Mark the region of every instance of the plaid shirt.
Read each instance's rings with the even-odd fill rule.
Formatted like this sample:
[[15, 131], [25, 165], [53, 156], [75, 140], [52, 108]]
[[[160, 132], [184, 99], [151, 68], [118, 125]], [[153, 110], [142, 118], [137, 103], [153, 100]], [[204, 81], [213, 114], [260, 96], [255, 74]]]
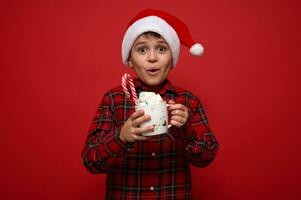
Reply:
[[[188, 91], [174, 86], [166, 79], [162, 84], [161, 90], [157, 91], [165, 101], [173, 100], [177, 103], [185, 105], [189, 111], [189, 118], [185, 125], [180, 128], [172, 126], [169, 130], [167, 134], [163, 134], [152, 137], [146, 141], [138, 141], [133, 143], [123, 142], [119, 137], [121, 128], [128, 118], [134, 111], [134, 103], [132, 99], [127, 99], [123, 91], [121, 86], [109, 90], [104, 96], [98, 108], [89, 130], [86, 142], [81, 154], [85, 167], [92, 173], [107, 173], [107, 188], [106, 199], [192, 199], [191, 188], [191, 175], [189, 163], [197, 167], [205, 167], [213, 161], [216, 155], [218, 148], [218, 144], [216, 139], [208, 126], [208, 121], [203, 108], [199, 99]], [[147, 87], [139, 79], [135, 78], [134, 82], [138, 96], [141, 91], [149, 91]]]

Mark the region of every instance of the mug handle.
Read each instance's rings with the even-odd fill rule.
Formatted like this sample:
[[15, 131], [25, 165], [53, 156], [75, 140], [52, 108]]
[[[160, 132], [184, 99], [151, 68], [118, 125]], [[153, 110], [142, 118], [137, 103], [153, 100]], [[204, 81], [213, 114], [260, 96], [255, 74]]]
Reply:
[[[166, 103], [167, 108], [168, 107], [172, 105], [171, 104]], [[170, 125], [169, 123], [168, 128], [172, 127], [171, 123]]]

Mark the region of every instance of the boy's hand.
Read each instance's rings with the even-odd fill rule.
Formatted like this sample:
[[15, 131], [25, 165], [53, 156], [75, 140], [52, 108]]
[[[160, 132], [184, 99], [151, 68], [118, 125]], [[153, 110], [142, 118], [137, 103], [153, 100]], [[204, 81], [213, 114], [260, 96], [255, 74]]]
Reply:
[[143, 132], [152, 131], [153, 131], [154, 127], [153, 126], [149, 126], [144, 128], [137, 127], [142, 123], [150, 120], [150, 116], [148, 115], [144, 115], [144, 111], [143, 110], [139, 110], [135, 112], [134, 112], [125, 123], [121, 129], [120, 135], [120, 139], [125, 142], [134, 142], [140, 140], [146, 140], [147, 138], [143, 136], [142, 135]]
[[178, 128], [182, 127], [187, 121], [188, 119], [188, 108], [181, 104], [176, 104], [175, 101], [171, 100], [167, 101], [169, 102], [168, 103], [168, 104], [172, 105], [168, 107], [168, 109], [171, 113], [171, 119], [170, 124], [177, 127]]

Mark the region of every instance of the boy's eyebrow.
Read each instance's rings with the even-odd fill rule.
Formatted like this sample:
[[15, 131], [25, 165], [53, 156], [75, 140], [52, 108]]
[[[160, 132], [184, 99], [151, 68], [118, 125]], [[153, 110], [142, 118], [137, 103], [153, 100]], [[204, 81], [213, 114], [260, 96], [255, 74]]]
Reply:
[[[134, 46], [135, 47], [138, 45], [142, 44], [146, 44], [148, 42], [142, 41], [141, 42], [137, 42]], [[160, 43], [168, 45], [167, 42], [166, 42], [163, 40], [159, 40], [158, 43]]]
[[167, 42], [163, 40], [161, 40], [157, 42], [161, 43], [166, 44], [167, 44]]
[[137, 42], [134, 46], [135, 47], [138, 45], [147, 43], [144, 41], [141, 42]]

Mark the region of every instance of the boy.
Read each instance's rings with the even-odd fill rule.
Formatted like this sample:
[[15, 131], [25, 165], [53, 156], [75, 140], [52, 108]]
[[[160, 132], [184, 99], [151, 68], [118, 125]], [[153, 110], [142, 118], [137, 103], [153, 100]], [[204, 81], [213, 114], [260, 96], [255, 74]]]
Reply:
[[139, 125], [151, 118], [144, 114], [143, 110], [134, 111], [134, 101], [127, 98], [120, 85], [108, 91], [104, 96], [90, 127], [85, 146], [82, 152], [82, 158], [85, 166], [91, 173], [108, 173], [106, 199], [192, 199], [191, 188], [191, 176], [189, 164], [199, 167], [205, 167], [213, 161], [218, 149], [218, 143], [209, 127], [206, 115], [199, 99], [189, 91], [173, 86], [167, 78], [170, 71], [176, 64], [179, 56], [180, 42], [185, 45], [193, 47], [189, 49], [193, 55], [200, 55], [203, 50], [200, 44], [194, 44], [185, 24], [175, 17], [162, 11], [148, 9], [141, 12], [130, 22], [122, 43], [122, 58], [124, 63], [134, 70], [137, 76], [133, 81], [138, 95], [141, 91], [151, 91], [161, 95], [161, 97], [171, 105], [168, 109], [171, 117], [169, 133], [150, 137], [142, 136], [144, 132], [151, 131], [153, 127], [140, 128]]

